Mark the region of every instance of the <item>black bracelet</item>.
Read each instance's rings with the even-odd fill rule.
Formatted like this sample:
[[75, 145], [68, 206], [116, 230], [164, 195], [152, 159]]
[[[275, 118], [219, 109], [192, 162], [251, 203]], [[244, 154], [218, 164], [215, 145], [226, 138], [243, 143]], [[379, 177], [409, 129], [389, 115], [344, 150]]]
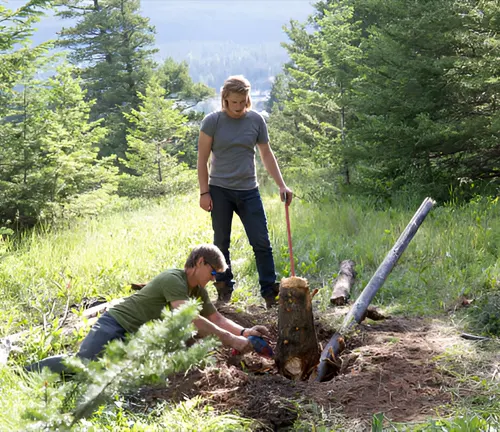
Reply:
[[241, 336], [243, 336], [246, 329], [247, 328], [243, 328], [240, 333]]
[[207, 192], [201, 193], [200, 196], [202, 196], [206, 194], [207, 194], [211, 193], [208, 191]]

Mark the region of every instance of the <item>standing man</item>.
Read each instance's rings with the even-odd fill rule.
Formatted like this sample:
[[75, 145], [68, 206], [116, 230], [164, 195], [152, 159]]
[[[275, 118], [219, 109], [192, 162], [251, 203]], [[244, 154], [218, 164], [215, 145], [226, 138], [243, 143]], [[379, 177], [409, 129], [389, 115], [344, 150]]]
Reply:
[[[251, 110], [250, 83], [242, 75], [228, 77], [221, 91], [221, 109], [206, 116], [202, 122], [198, 145], [198, 175], [200, 190], [200, 207], [211, 213], [214, 236], [214, 244], [221, 249], [229, 268], [223, 273], [217, 275], [216, 287], [220, 301], [229, 301], [234, 287], [234, 283], [229, 251], [232, 220], [234, 212], [240, 217], [255, 255], [261, 292], [268, 308], [276, 304], [279, 286], [276, 282], [275, 266], [269, 236], [266, 216], [258, 188], [255, 163], [255, 148], [258, 148], [264, 166], [279, 187], [280, 196], [290, 205], [293, 193], [286, 185], [282, 177], [277, 161], [270, 147], [266, 123], [260, 114]], [[207, 165], [210, 153], [212, 153], [210, 174]]]

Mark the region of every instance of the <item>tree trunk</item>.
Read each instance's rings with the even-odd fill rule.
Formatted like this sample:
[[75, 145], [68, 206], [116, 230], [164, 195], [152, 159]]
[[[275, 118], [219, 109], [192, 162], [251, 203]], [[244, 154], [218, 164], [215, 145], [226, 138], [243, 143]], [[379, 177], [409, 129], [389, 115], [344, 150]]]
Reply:
[[351, 260], [345, 260], [341, 262], [340, 267], [339, 273], [336, 279], [330, 301], [331, 305], [341, 306], [346, 304], [348, 299], [350, 295], [350, 290], [354, 283], [356, 275], [354, 268], [355, 262]]
[[307, 280], [299, 277], [282, 278], [279, 296], [279, 333], [276, 354], [276, 362], [281, 375], [296, 380], [305, 380], [317, 366], [320, 358], [320, 351], [315, 330], [312, 309], [312, 303]]

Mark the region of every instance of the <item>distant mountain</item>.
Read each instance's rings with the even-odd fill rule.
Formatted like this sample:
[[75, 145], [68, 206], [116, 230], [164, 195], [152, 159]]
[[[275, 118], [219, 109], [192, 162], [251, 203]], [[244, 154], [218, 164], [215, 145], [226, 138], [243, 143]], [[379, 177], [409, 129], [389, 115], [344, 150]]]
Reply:
[[[303, 21], [313, 12], [313, 7], [308, 0], [143, 0], [141, 4], [143, 15], [149, 17], [151, 24], [156, 27], [156, 44], [159, 49], [158, 61], [171, 56], [178, 61], [185, 60], [190, 64], [190, 72], [194, 80], [203, 82], [217, 89], [221, 86], [224, 78], [231, 74], [245, 74], [251, 81], [255, 90], [269, 90], [271, 85], [270, 78], [280, 71], [282, 65], [289, 58], [280, 44], [288, 38], [281, 28], [292, 19]], [[37, 24], [38, 30], [32, 40], [36, 43], [56, 38], [58, 31], [63, 27], [70, 27], [73, 22], [61, 20], [50, 14]], [[15, 8], [25, 3], [20, 0], [11, 0], [7, 2], [8, 7]]]

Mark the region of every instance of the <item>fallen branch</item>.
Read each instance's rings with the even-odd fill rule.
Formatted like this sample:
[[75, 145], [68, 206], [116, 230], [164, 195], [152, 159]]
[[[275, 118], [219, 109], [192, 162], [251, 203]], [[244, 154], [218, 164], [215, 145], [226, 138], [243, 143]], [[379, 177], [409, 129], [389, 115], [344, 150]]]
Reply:
[[465, 340], [480, 341], [486, 341], [491, 339], [488, 337], [481, 336], [464, 333], [463, 333], [459, 336], [462, 338], [467, 339]]
[[69, 309], [70, 297], [68, 296], [66, 304], [65, 311], [61, 320], [56, 330], [57, 330], [61, 329], [64, 325], [67, 319], [69, 313]]
[[344, 341], [345, 335], [349, 334], [352, 328], [364, 318], [367, 309], [377, 292], [381, 287], [421, 225], [427, 215], [436, 202], [430, 198], [426, 198], [421, 205], [407, 226], [385, 258], [358, 298], [345, 318], [339, 332], [336, 333], [325, 347], [321, 355], [316, 381], [321, 382], [332, 378], [338, 371], [333, 367], [335, 360], [343, 349], [340, 340]]
[[[85, 310], [83, 311], [82, 316], [87, 319], [91, 319], [104, 312], [113, 306], [119, 303], [125, 299], [120, 297], [120, 299], [116, 299], [110, 302], [104, 303]], [[5, 344], [9, 343], [12, 344], [16, 342], [29, 333], [41, 329], [46, 330], [45, 325], [37, 325], [39, 326], [10, 335], [0, 339], [0, 344]], [[67, 319], [67, 315], [69, 307], [68, 306], [66, 311], [64, 321]]]

